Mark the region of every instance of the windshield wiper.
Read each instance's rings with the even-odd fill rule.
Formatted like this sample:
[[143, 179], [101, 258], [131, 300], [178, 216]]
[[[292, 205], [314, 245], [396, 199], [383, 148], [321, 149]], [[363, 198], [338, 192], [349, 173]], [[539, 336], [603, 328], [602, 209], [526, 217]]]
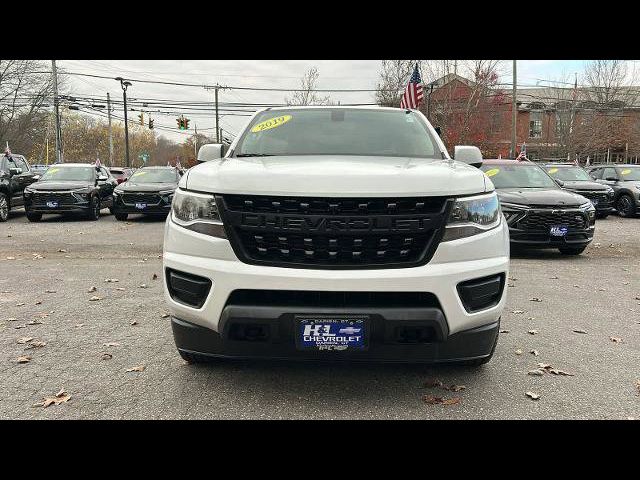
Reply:
[[234, 156], [239, 157], [259, 157], [274, 156], [274, 154], [270, 154], [252, 153], [247, 153], [245, 154], [238, 154]]

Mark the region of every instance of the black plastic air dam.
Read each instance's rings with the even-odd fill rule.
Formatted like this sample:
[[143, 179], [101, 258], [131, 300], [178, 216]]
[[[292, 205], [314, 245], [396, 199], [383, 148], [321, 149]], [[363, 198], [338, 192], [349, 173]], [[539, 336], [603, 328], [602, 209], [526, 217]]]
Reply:
[[461, 282], [457, 286], [457, 290], [464, 307], [466, 311], [470, 313], [479, 311], [493, 307], [497, 305], [501, 299], [504, 288], [505, 280], [505, 273], [493, 275]]
[[194, 308], [201, 308], [206, 300], [212, 285], [211, 279], [167, 268], [165, 273], [168, 290], [171, 297], [176, 302], [181, 303]]
[[499, 331], [499, 319], [492, 323], [448, 336], [444, 340], [431, 343], [405, 344], [392, 342], [387, 343], [375, 339], [376, 335], [372, 332], [373, 338], [367, 351], [349, 352], [325, 352], [296, 350], [294, 339], [286, 336], [276, 339], [272, 337], [266, 342], [247, 342], [226, 340], [224, 336], [212, 330], [172, 317], [171, 321], [174, 338], [177, 348], [182, 351], [214, 357], [245, 359], [270, 359], [320, 361], [377, 362], [404, 363], [436, 363], [461, 361], [485, 358], [492, 353]]

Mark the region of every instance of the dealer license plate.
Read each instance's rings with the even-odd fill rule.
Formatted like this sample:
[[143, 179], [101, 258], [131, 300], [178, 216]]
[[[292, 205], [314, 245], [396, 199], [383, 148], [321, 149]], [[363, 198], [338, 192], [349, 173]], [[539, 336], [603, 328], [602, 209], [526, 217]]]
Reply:
[[563, 237], [567, 235], [568, 230], [568, 226], [564, 225], [555, 225], [550, 227], [550, 234], [553, 236]]
[[305, 317], [296, 317], [297, 323], [297, 333], [296, 344], [299, 349], [308, 350], [342, 351], [349, 350], [365, 350], [367, 345], [367, 339], [368, 317], [357, 316], [353, 317], [344, 316], [340, 318], [303, 316]]
[[146, 208], [147, 206], [147, 204], [145, 203], [136, 203], [135, 206], [137, 209], [141, 209], [141, 210]]

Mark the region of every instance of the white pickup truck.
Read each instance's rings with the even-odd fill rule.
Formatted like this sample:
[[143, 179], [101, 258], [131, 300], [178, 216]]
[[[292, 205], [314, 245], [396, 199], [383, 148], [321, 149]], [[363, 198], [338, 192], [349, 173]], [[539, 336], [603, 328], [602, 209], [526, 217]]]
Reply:
[[200, 164], [188, 170], [180, 181], [165, 228], [163, 264], [165, 295], [170, 311], [175, 342], [182, 357], [191, 363], [224, 357], [419, 362], [460, 362], [471, 365], [487, 363], [496, 348], [509, 264], [509, 235], [492, 182], [477, 168], [483, 160], [477, 147], [457, 146], [453, 160], [428, 120], [418, 111], [389, 108], [323, 106], [274, 108], [257, 112], [225, 153], [223, 145], [204, 145], [199, 152]]

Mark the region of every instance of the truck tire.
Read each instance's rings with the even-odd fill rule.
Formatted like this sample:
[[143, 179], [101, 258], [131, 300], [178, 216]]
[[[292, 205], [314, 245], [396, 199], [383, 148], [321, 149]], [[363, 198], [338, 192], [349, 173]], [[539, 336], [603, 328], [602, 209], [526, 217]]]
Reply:
[[99, 219], [100, 217], [100, 212], [101, 208], [100, 204], [100, 200], [97, 196], [93, 196], [90, 203], [89, 210], [87, 213], [87, 218], [94, 221]]
[[6, 195], [4, 193], [0, 193], [0, 222], [6, 222], [8, 219], [10, 207], [9, 206]]
[[186, 361], [191, 364], [202, 363], [210, 363], [213, 361], [212, 357], [204, 355], [193, 353], [186, 352], [178, 349], [178, 351], [181, 357]]
[[560, 247], [559, 250], [561, 254], [566, 255], [579, 255], [585, 251], [586, 247], [586, 246], [582, 247]]
[[39, 222], [42, 218], [42, 214], [40, 213], [27, 212], [29, 211], [26, 212], [27, 219], [31, 222]]
[[621, 194], [616, 203], [616, 209], [621, 217], [633, 217], [636, 212], [636, 206], [635, 199], [631, 195], [627, 194]]

